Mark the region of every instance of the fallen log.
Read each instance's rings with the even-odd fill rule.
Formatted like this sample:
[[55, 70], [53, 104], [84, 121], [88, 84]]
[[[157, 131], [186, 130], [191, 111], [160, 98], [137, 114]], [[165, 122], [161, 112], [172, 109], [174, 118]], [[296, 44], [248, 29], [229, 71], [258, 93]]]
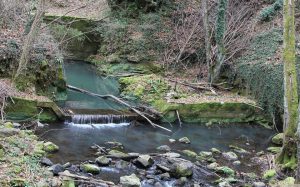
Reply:
[[113, 95], [104, 95], [96, 94], [86, 90], [69, 85], [67, 85], [67, 88], [75, 91], [79, 92], [96, 97], [98, 97], [104, 99], [109, 99], [109, 98], [116, 102], [125, 106], [132, 110], [132, 111], [136, 113], [150, 123], [154, 128], [157, 127], [166, 131], [171, 132], [172, 132], [171, 130], [156, 124], [153, 122], [143, 114], [144, 113], [140, 111], [132, 106], [121, 99]]

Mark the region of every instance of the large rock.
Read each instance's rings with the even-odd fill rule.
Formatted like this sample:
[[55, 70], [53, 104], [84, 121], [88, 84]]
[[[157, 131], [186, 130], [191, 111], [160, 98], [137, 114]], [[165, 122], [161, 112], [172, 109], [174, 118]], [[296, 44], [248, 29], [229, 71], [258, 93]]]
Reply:
[[59, 150], [59, 147], [53, 143], [51, 142], [47, 142], [43, 144], [43, 150], [50, 153], [55, 152]]
[[192, 176], [193, 172], [193, 164], [189, 161], [184, 160], [180, 159], [178, 159], [172, 164], [171, 168], [171, 172], [170, 170], [172, 176], [174, 176], [176, 178], [184, 177], [188, 177]]
[[98, 156], [100, 157], [96, 158], [96, 163], [101, 166], [106, 166], [110, 164], [111, 163], [111, 159], [104, 156]]
[[82, 167], [81, 168], [84, 172], [94, 174], [99, 174], [101, 170], [99, 167], [93, 164], [84, 164], [80, 166]]
[[187, 137], [183, 137], [179, 139], [180, 144], [181, 143], [190, 144], [190, 141]]
[[153, 165], [154, 162], [152, 158], [150, 157], [152, 156], [146, 155], [140, 155], [136, 160], [137, 165], [139, 165], [145, 168], [147, 168]]
[[282, 145], [283, 144], [283, 140], [284, 134], [282, 133], [280, 133], [276, 135], [272, 138], [272, 143], [276, 144], [277, 145]]
[[134, 174], [133, 174], [129, 176], [124, 176], [120, 177], [120, 183], [122, 187], [140, 187], [141, 185], [140, 179]]
[[238, 156], [233, 152], [225, 152], [227, 153], [222, 153], [222, 156], [226, 159], [231, 161], [235, 161], [238, 160]]

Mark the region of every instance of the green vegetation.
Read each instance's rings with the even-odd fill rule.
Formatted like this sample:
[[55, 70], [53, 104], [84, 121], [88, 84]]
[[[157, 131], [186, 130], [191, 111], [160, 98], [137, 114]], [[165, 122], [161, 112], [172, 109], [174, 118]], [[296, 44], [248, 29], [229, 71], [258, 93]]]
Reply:
[[270, 21], [281, 9], [282, 11], [283, 4], [283, 0], [277, 0], [271, 5], [266, 7], [262, 10], [261, 11], [258, 17], [259, 21], [265, 22], [263, 21]]

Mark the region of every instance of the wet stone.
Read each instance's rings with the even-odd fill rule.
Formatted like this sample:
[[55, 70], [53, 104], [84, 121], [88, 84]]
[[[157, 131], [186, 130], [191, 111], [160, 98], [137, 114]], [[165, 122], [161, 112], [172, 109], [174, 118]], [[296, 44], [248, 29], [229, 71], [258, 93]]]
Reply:
[[171, 151], [171, 148], [167, 145], [163, 145], [161, 146], [160, 146], [156, 148], [158, 151], [162, 151], [167, 152]]
[[51, 160], [45, 157], [43, 157], [40, 162], [42, 165], [47, 166], [52, 166], [53, 164]]
[[56, 165], [52, 165], [48, 170], [49, 170], [56, 176], [58, 176], [60, 172], [63, 172], [65, 170], [63, 166], [60, 164], [54, 164]]
[[179, 139], [180, 144], [181, 143], [190, 144], [191, 143], [189, 139], [187, 137], [183, 137]]

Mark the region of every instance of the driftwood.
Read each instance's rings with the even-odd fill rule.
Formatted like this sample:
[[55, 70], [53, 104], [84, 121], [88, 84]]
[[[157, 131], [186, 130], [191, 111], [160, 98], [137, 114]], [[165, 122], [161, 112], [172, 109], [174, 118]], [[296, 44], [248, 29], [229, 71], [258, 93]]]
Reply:
[[67, 89], [68, 88], [75, 91], [79, 92], [96, 97], [97, 97], [105, 99], [111, 99], [116, 102], [121, 104], [127, 107], [150, 123], [154, 128], [157, 127], [166, 131], [171, 132], [172, 132], [171, 130], [156, 124], [153, 122], [140, 111], [129, 104], [121, 99], [113, 95], [102, 95], [93, 93], [86, 90], [69, 85], [67, 85]]
[[180, 116], [178, 110], [176, 110], [177, 117], [179, 122], [180, 128], [182, 127], [182, 122], [180, 118]]

